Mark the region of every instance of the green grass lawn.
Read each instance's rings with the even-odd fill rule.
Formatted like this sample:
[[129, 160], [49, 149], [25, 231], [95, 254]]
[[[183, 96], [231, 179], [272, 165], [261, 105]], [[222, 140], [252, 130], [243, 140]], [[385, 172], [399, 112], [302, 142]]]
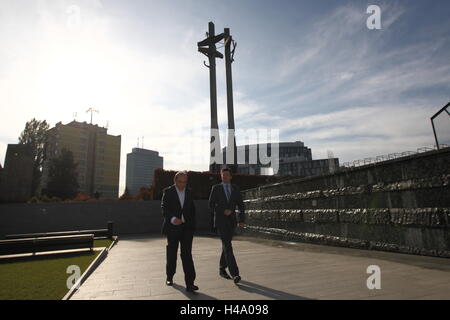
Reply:
[[21, 300], [25, 299], [48, 300], [62, 299], [69, 289], [67, 287], [67, 279], [74, 273], [67, 273], [68, 266], [73, 265], [79, 266], [81, 275], [100, 252], [101, 251], [94, 251], [92, 252], [86, 252], [40, 256], [13, 258], [0, 260], [0, 300]]
[[[6, 259], [0, 259], [0, 300], [61, 300], [69, 290], [67, 287], [67, 280], [74, 272], [67, 273], [68, 266], [75, 265], [80, 267], [80, 277], [101, 251], [68, 253], [53, 255], [21, 257]], [[113, 241], [106, 239], [104, 240], [94, 240], [94, 247], [109, 247]]]
[[94, 240], [94, 247], [105, 247], [109, 248], [109, 247], [112, 243], [113, 241], [109, 239], [103, 239], [101, 240]]

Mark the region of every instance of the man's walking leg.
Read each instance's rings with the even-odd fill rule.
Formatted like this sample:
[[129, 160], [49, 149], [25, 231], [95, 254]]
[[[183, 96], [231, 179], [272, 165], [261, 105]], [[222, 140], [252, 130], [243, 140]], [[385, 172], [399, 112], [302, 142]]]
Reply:
[[166, 247], [166, 272], [167, 278], [168, 280], [172, 280], [174, 275], [176, 271], [177, 255], [179, 238], [174, 235], [168, 235], [167, 239], [168, 243]]
[[228, 268], [232, 277], [235, 277], [239, 275], [239, 271], [233, 251], [231, 240], [232, 239], [231, 235], [222, 235], [221, 238], [223, 251]]
[[194, 285], [194, 283], [196, 276], [195, 268], [192, 256], [192, 248], [193, 236], [192, 232], [184, 231], [181, 242], [181, 254], [183, 269], [184, 270], [186, 286], [190, 286]]
[[220, 259], [219, 266], [220, 270], [225, 270], [228, 266], [226, 261], [225, 252], [224, 248], [222, 246], [222, 251]]
[[224, 249], [222, 247], [222, 251], [219, 264], [219, 275], [222, 277], [226, 279], [231, 279], [231, 278], [226, 270], [227, 266], [226, 258]]

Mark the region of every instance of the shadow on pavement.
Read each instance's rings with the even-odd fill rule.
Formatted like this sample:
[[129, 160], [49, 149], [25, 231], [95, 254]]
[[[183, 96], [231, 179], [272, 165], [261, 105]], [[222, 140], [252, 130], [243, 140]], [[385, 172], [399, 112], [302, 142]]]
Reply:
[[218, 300], [217, 298], [207, 295], [201, 292], [200, 290], [195, 292], [196, 293], [186, 292], [185, 287], [174, 283], [173, 286], [173, 288], [179, 291], [183, 294], [188, 298], [192, 300]]
[[247, 292], [252, 293], [258, 294], [272, 299], [279, 300], [315, 300], [313, 299], [304, 297], [277, 290], [259, 285], [254, 283], [242, 280], [238, 285], [239, 289]]

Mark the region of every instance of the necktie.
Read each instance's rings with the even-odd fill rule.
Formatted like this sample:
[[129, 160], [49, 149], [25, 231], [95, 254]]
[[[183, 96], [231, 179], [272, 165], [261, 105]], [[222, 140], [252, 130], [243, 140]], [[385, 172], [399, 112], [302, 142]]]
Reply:
[[229, 184], [225, 184], [226, 189], [225, 187], [227, 199], [229, 202], [230, 196], [230, 192], [229, 188], [230, 186]]

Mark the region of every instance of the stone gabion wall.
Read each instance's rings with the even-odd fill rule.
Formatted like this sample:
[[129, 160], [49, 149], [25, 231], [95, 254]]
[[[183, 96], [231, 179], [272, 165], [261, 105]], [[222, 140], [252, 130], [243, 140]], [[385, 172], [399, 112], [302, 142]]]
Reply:
[[342, 245], [365, 248], [450, 257], [450, 148], [358, 168], [324, 176], [294, 180], [243, 191], [248, 217], [248, 227], [244, 230], [250, 234], [256, 234], [316, 243]]

